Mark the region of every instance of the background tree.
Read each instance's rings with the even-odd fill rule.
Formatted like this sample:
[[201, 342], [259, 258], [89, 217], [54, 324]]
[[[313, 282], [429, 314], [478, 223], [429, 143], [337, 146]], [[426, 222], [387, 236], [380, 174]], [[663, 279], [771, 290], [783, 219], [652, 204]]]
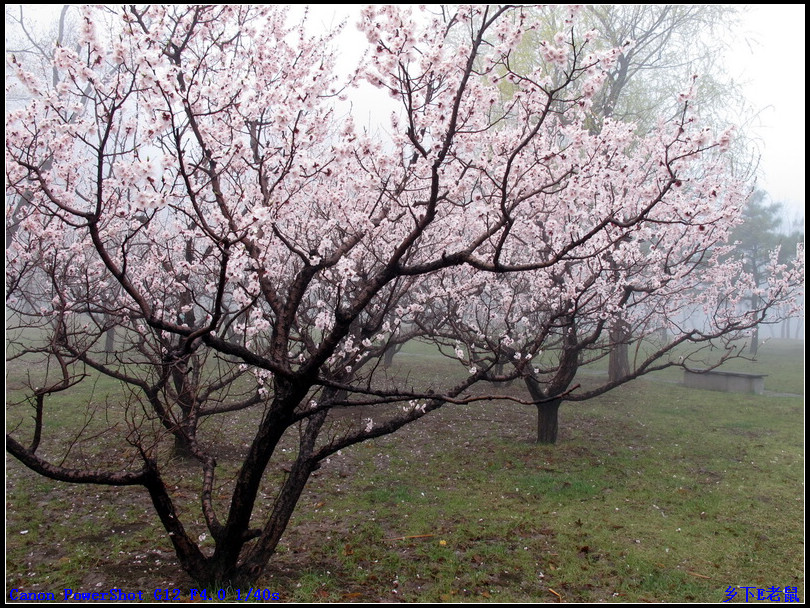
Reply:
[[[738, 84], [723, 71], [720, 63], [724, 53], [724, 34], [733, 31], [740, 9], [732, 6], [642, 5], [601, 5], [583, 7], [577, 25], [581, 33], [591, 30], [595, 49], [622, 49], [605, 73], [605, 83], [594, 96], [588, 121], [590, 130], [599, 133], [606, 119], [616, 119], [635, 124], [637, 133], [643, 135], [656, 128], [660, 117], [674, 118], [683, 110], [678, 94], [692, 87], [692, 108], [698, 108], [702, 123], [720, 131], [749, 112]], [[622, 318], [618, 317], [604, 338], [612, 343], [608, 369], [612, 381], [631, 374], [630, 349], [635, 338]], [[566, 30], [565, 8], [545, 7], [539, 11], [554, 32]], [[523, 50], [523, 61], [531, 65], [542, 62], [542, 56], [535, 49], [542, 46], [529, 38]], [[750, 166], [746, 140], [738, 134], [734, 143], [741, 171]]]
[[[587, 41], [554, 39], [546, 49], [554, 77], [544, 68], [520, 74], [510, 69], [510, 54], [533, 23], [522, 7], [467, 7], [425, 21], [393, 6], [364, 9], [361, 24], [372, 50], [353, 78], [379, 86], [401, 104], [386, 141], [370, 138], [334, 108], [346, 85], [335, 76], [331, 35], [310, 37], [304, 23], [288, 26], [283, 8], [237, 6], [82, 8], [79, 50], [58, 47], [53, 61], [66, 75], [54, 91], [43, 90], [19, 62], [13, 66], [33, 97], [29, 105], [6, 116], [7, 194], [28, 193], [30, 209], [8, 247], [7, 301], [19, 318], [18, 327], [37, 326], [18, 341], [26, 356], [43, 357], [45, 382], [32, 382], [27, 394], [35, 416], [7, 433], [7, 450], [30, 469], [55, 480], [142, 488], [147, 492], [185, 570], [201, 584], [246, 586], [258, 578], [271, 558], [310, 475], [323, 460], [343, 448], [396, 431], [443, 405], [486, 398], [470, 390], [491, 371], [473, 361], [465, 375], [413, 387], [406, 370], [384, 367], [385, 350], [428, 326], [448, 324], [426, 313], [440, 301], [451, 302], [462, 290], [453, 285], [465, 268], [475, 281], [503, 279], [505, 293], [517, 294], [522, 281], [530, 286], [527, 308], [541, 302], [561, 316], [548, 333], [561, 343], [577, 342], [598, 323], [578, 310], [604, 308], [630, 285], [643, 297], [700, 278], [704, 304], [724, 323], [746, 324], [730, 281], [746, 286], [732, 261], [690, 278], [700, 257], [728, 233], [738, 212], [740, 188], [714, 151], [721, 146], [687, 115], [640, 141], [616, 122], [593, 134], [586, 124], [591, 101], [616, 53], [587, 51]], [[85, 381], [90, 368], [134, 387], [106, 400], [101, 433], [84, 426], [45, 437], [53, 397]], [[236, 468], [233, 479], [216, 480], [222, 469], [207, 432], [190, 426], [203, 411], [226, 417], [233, 400], [252, 401], [256, 425], [231, 438]], [[801, 267], [774, 270], [761, 302], [789, 301]], [[298, 446], [285, 477], [271, 490], [265, 474], [285, 435]], [[107, 441], [117, 449], [103, 466], [87, 462], [70, 449], [80, 441]], [[94, 352], [110, 322], [125, 336], [112, 362], [96, 366]], [[178, 433], [184, 434], [197, 466], [195, 478], [173, 465], [172, 448]], [[500, 79], [520, 84], [518, 94], [500, 104]], [[176, 491], [178, 475], [198, 488], [193, 498]], [[485, 297], [495, 316], [512, 319], [499, 309], [507, 300]], [[617, 280], [617, 268], [637, 268], [640, 276]], [[337, 405], [363, 414], [337, 419]], [[182, 412], [168, 425], [167, 405]], [[108, 16], [113, 22], [102, 31], [95, 26]], [[194, 530], [194, 510], [206, 531]], [[555, 386], [542, 399], [560, 399]]]
[[[749, 319], [742, 325], [737, 320], [708, 330], [705, 311], [685, 303], [650, 304], [655, 298], [672, 297], [673, 292], [662, 290], [653, 296], [648, 286], [640, 289], [630, 283], [611, 300], [601, 303], [613, 311], [608, 324], [564, 314], [570, 309], [587, 318], [586, 309], [564, 302], [548, 309], [548, 302], [535, 303], [527, 310], [519, 309], [537, 331], [536, 336], [523, 338], [517, 346], [507, 347], [481, 327], [493, 326], [487, 315], [471, 315], [472, 323], [453, 323], [453, 329], [444, 336], [450, 349], [455, 341], [471, 345], [479, 343], [478, 359], [499, 368], [502, 361], [515, 363], [513, 352], [532, 357], [542, 349], [547, 365], [535, 366], [521, 364], [531, 398], [538, 404], [538, 442], [554, 443], [558, 434], [557, 409], [564, 399], [549, 399], [553, 394], [566, 395], [566, 399], [579, 400], [667, 365], [689, 365], [701, 360], [701, 367], [719, 366], [732, 353], [742, 354], [730, 345], [748, 329], [756, 340], [756, 309], [763, 315], [772, 310], [773, 302], [752, 302]], [[733, 28], [737, 9], [728, 7], [585, 6], [575, 27], [562, 8], [542, 8], [546, 29], [542, 32], [550, 37], [557, 27], [556, 44], [570, 40], [572, 26], [592, 39], [596, 48], [620, 50], [605, 67], [605, 84], [593, 95], [586, 124], [591, 133], [598, 134], [616, 117], [633, 123], [637, 137], [661, 127], [657, 117], [683, 112], [684, 87], [688, 89], [689, 105], [712, 125], [727, 127], [730, 107], [739, 108], [746, 104], [738, 88], [716, 65], [723, 49], [716, 32]], [[548, 60], [555, 50], [550, 41], [526, 37], [512, 63], [516, 68], [543, 64], [544, 76], [553, 79], [557, 65]], [[571, 386], [580, 362], [590, 362], [607, 357], [609, 382], [593, 391], [570, 392]], [[642, 276], [638, 260], [635, 268], [623, 268], [617, 261], [620, 256], [604, 255], [601, 269], [619, 284], [628, 276]], [[700, 359], [707, 343], [722, 338], [724, 358]], [[561, 327], [593, 328], [583, 339], [562, 339]], [[508, 100], [520, 90], [519, 79], [510, 79], [501, 87]], [[699, 281], [683, 287], [683, 294], [698, 301]], [[708, 263], [709, 249], [692, 251], [693, 259]], [[612, 195], [632, 206], [633, 189]], [[681, 310], [680, 316], [658, 315], [664, 309]], [[650, 239], [646, 246], [661, 249], [662, 242]], [[502, 320], [501, 331], [516, 324], [516, 318], [510, 322]], [[794, 256], [796, 242], [782, 250]], [[742, 154], [746, 145], [743, 137], [743, 145], [734, 149], [735, 156]], [[567, 269], [554, 280], [570, 280]], [[510, 302], [517, 296], [502, 294], [503, 301]], [[692, 352], [685, 356], [683, 348], [692, 343]], [[776, 244], [775, 240], [762, 250], [771, 251]], [[556, 360], [549, 366], [550, 353], [556, 353]], [[724, 243], [720, 237], [709, 248]], [[623, 311], [637, 319], [631, 323]], [[489, 337], [483, 344], [479, 339], [483, 334]], [[656, 348], [650, 349], [646, 341], [650, 339]], [[542, 383], [535, 376], [542, 369]], [[648, 358], [657, 360], [651, 368]], [[692, 319], [682, 311], [689, 309]], [[770, 263], [766, 254], [762, 263]], [[738, 267], [735, 277], [744, 271]]]
[[[44, 32], [26, 14], [26, 6], [6, 6], [6, 51], [7, 55], [6, 84], [6, 108], [20, 107], [29, 102], [31, 97], [30, 92], [21, 82], [12, 76], [15, 72], [14, 65], [24, 66], [26, 72], [38, 80], [42, 90], [55, 89], [62, 80], [63, 74], [53, 61], [54, 50], [60, 47], [75, 47], [77, 43], [77, 30], [70, 7], [66, 5], [61, 8], [57, 19], [50, 31]], [[7, 202], [6, 231], [6, 243], [10, 242], [10, 238], [26, 212], [27, 206], [25, 195], [14, 195], [13, 200]]]
[[[721, 32], [732, 31], [739, 9], [731, 6], [635, 6], [587, 6], [586, 15], [609, 47], [622, 47], [624, 51], [609, 74], [607, 82], [594, 106], [593, 123], [596, 129], [607, 116], [634, 122], [643, 133], [654, 127], [656, 116], [674, 115], [678, 112], [677, 95], [695, 75], [699, 77], [695, 85], [695, 96], [704, 124], [722, 128], [741, 115], [745, 103], [738, 85], [728, 78], [720, 65], [720, 59], [724, 56]], [[630, 373], [629, 350], [632, 337], [626, 324], [619, 318], [611, 331], [612, 350], [609, 360], [609, 376], [615, 381]], [[731, 106], [735, 106], [736, 113], [728, 112]]]
[[[795, 248], [804, 247], [805, 239], [805, 234], [804, 229], [805, 223], [804, 216], [794, 212], [792, 217], [788, 215], [787, 209], [783, 209], [782, 233], [786, 235], [784, 242], [780, 250], [780, 255], [786, 256]], [[781, 325], [780, 337], [787, 339], [800, 339], [803, 335], [803, 331], [804, 316], [802, 315], [795, 317], [786, 317]], [[791, 323], [795, 319], [795, 326]], [[802, 311], [805, 309], [802, 304]]]
[[[778, 251], [778, 259], [783, 262], [792, 255], [799, 243], [803, 243], [804, 239], [803, 233], [797, 229], [792, 229], [786, 234], [783, 230], [782, 206], [778, 203], [768, 202], [767, 193], [758, 189], [749, 198], [744, 209], [742, 223], [736, 227], [731, 236], [732, 240], [737, 243], [736, 250], [743, 257], [745, 271], [751, 274], [754, 284], [758, 286], [765, 282], [773, 254]], [[752, 330], [749, 348], [752, 355], [757, 355], [759, 340], [759, 332], [757, 327]], [[752, 307], [757, 307], [759, 295], [753, 292], [750, 296]]]
[[655, 128], [657, 118], [661, 116], [672, 118], [680, 112], [677, 96], [694, 76], [698, 77], [694, 97], [703, 123], [722, 130], [732, 119], [744, 114], [745, 100], [738, 86], [722, 67], [722, 60], [725, 55], [725, 34], [733, 33], [741, 11], [739, 7], [724, 5], [669, 5], [665, 6], [643, 5], [603, 5], [584, 7], [583, 20], [597, 31], [602, 44], [609, 48], [622, 48], [623, 52], [609, 73], [606, 84], [595, 101], [593, 110], [595, 125], [608, 116], [635, 123], [642, 133]]
[[[671, 222], [653, 215], [622, 242], [607, 246], [585, 259], [572, 260], [516, 277], [495, 279], [483, 275], [452, 280], [429, 315], [436, 322], [424, 333], [435, 336], [447, 354], [473, 369], [482, 369], [486, 379], [497, 383], [521, 377], [538, 409], [537, 442], [556, 443], [558, 432], [558, 411], [564, 401], [585, 401], [644, 374], [674, 366], [710, 369], [744, 353], [752, 331], [763, 322], [777, 322], [787, 311], [775, 309], [787, 291], [801, 292], [801, 271], [784, 283], [786, 265], [772, 256], [766, 261], [768, 281], [756, 283], [740, 254], [730, 258], [727, 202], [745, 199], [742, 192], [721, 194], [715, 189], [702, 194], [686, 190], [683, 210], [688, 221], [678, 228], [661, 229], [661, 223]], [[581, 367], [609, 357], [612, 350], [611, 329], [618, 315], [636, 337], [629, 371], [619, 379], [588, 375], [584, 385], [575, 382]], [[756, 291], [757, 299], [754, 306], [748, 288]], [[511, 364], [512, 372], [502, 371], [505, 363]], [[709, 202], [722, 195], [725, 203]], [[554, 240], [547, 234], [539, 243]], [[612, 184], [620, 178], [607, 176]]]

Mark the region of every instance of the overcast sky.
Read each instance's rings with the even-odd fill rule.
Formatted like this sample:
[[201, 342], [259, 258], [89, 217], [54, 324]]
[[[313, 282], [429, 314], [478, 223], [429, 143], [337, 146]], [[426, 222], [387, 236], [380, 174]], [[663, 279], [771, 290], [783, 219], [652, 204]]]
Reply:
[[762, 142], [762, 152], [760, 186], [771, 194], [772, 199], [789, 205], [792, 212], [804, 216], [805, 186], [805, 5], [754, 5], [745, 18], [740, 38], [736, 41], [735, 50], [730, 57], [730, 70], [746, 84], [746, 94], [753, 106], [761, 111], [754, 130]]

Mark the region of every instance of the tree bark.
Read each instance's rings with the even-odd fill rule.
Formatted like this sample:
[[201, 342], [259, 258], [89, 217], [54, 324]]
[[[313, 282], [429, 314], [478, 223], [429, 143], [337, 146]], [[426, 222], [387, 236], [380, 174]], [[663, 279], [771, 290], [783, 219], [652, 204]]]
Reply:
[[[749, 350], [752, 356], [756, 356], [758, 352], [759, 338], [759, 326], [757, 325], [753, 327], [751, 335], [751, 342]], [[763, 281], [760, 276], [760, 273], [756, 264], [754, 262], [752, 270], [753, 277], [756, 285], [760, 285]], [[751, 304], [752, 310], [756, 310], [760, 303], [760, 297], [756, 294], [751, 295]]]
[[533, 400], [537, 401], [536, 406], [538, 415], [537, 420], [537, 434], [536, 443], [541, 444], [555, 444], [558, 436], [558, 411], [563, 399], [555, 399], [548, 401], [544, 401], [547, 397], [546, 393], [543, 389], [541, 384], [532, 376], [527, 376], [525, 380], [528, 390]]
[[190, 372], [187, 360], [182, 360], [173, 365], [171, 372], [174, 385], [177, 395], [176, 402], [179, 407], [181, 415], [177, 423], [180, 428], [174, 434], [174, 455], [183, 458], [192, 457], [192, 445], [196, 439], [196, 433], [198, 421], [198, 412], [199, 406], [194, 396], [194, 387], [188, 376]]
[[110, 327], [112, 328], [108, 329], [105, 335], [105, 352], [108, 356], [114, 354], [115, 350], [115, 336], [116, 332], [115, 327]]
[[630, 374], [629, 353], [629, 329], [624, 321], [620, 320], [610, 330], [611, 351], [609, 357], [609, 377], [610, 381], [616, 381], [626, 377]]
[[[326, 411], [316, 416], [317, 420], [310, 422], [307, 432], [312, 441], [305, 445], [301, 445], [301, 450], [285, 484], [278, 495], [272, 515], [266, 523], [261, 535], [238, 568], [233, 583], [238, 586], [249, 586], [261, 576], [279, 543], [311, 474], [318, 466], [311, 456], [317, 434], [326, 416]], [[318, 428], [313, 432], [309, 432], [314, 426]]]
[[563, 328], [562, 350], [557, 370], [553, 377], [542, 383], [532, 373], [524, 377], [529, 393], [538, 410], [537, 439], [537, 444], [556, 444], [558, 433], [558, 410], [563, 400], [561, 396], [571, 386], [579, 366], [579, 357], [580, 347], [577, 335], [576, 324], [573, 318], [569, 317]]
[[191, 439], [181, 434], [174, 434], [174, 443], [172, 451], [172, 455], [177, 458], [184, 459], [188, 459], [193, 457], [193, 452], [191, 446]]
[[149, 493], [154, 507], [165, 529], [168, 533], [182, 568], [196, 580], [211, 580], [210, 562], [187, 533], [179, 518], [174, 505], [154, 463], [150, 464], [143, 484]]
[[756, 356], [758, 352], [759, 332], [758, 327], [754, 327], [751, 334], [751, 341], [749, 351], [752, 356]]
[[401, 345], [391, 345], [385, 350], [384, 354], [383, 365], [384, 369], [389, 369], [393, 363], [393, 359], [397, 352], [401, 349]]
[[536, 442], [539, 444], [555, 444], [557, 440], [558, 430], [558, 411], [562, 401], [560, 398], [555, 400], [537, 404], [538, 419], [537, 420], [537, 438]]

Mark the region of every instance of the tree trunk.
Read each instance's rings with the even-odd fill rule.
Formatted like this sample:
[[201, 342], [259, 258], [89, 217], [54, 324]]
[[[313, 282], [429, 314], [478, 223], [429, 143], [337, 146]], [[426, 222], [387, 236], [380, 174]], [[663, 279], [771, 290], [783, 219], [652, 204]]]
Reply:
[[[756, 356], [758, 352], [759, 334], [759, 326], [755, 325], [752, 330], [751, 337], [751, 342], [749, 350], [752, 356]], [[753, 273], [753, 277], [756, 285], [760, 285], [762, 282], [756, 264], [754, 264]], [[760, 297], [755, 294], [751, 296], [751, 305], [753, 310], [756, 310], [760, 303]]]
[[619, 343], [613, 345], [609, 358], [609, 377], [610, 381], [617, 381], [629, 375], [630, 371], [628, 351], [628, 345], [625, 343]]
[[273, 556], [311, 474], [317, 464], [305, 458], [298, 458], [276, 500], [275, 507], [260, 536], [248, 552], [243, 562], [234, 569], [235, 575], [230, 583], [238, 587], [252, 586], [263, 573], [269, 561]]
[[558, 411], [563, 399], [559, 396], [564, 394], [570, 386], [575, 377], [579, 364], [579, 353], [580, 349], [574, 319], [569, 317], [564, 328], [562, 350], [557, 370], [553, 377], [543, 383], [531, 374], [525, 377], [525, 382], [531, 397], [536, 405], [538, 413], [537, 432], [537, 444], [555, 444], [558, 436]]
[[611, 351], [609, 357], [609, 377], [610, 381], [616, 381], [626, 377], [630, 374], [629, 353], [629, 346], [630, 334], [628, 324], [622, 320], [618, 320], [610, 331]]
[[[211, 561], [211, 567], [207, 574], [213, 575], [212, 582], [220, 586], [224, 584], [236, 587], [250, 587], [262, 575], [286, 528], [311, 474], [319, 466], [312, 456], [319, 433], [327, 417], [328, 411], [322, 410], [314, 415], [307, 421], [305, 430], [299, 437], [299, 451], [296, 460], [276, 498], [272, 512], [262, 529], [253, 534], [245, 528], [242, 535], [257, 538], [244, 553], [240, 551], [230, 551], [231, 547], [220, 547], [219, 542]], [[252, 500], [249, 507], [241, 506], [252, 511]], [[251, 493], [250, 499], [255, 498], [255, 494]]]
[[557, 439], [558, 431], [558, 411], [563, 399], [555, 399], [548, 401], [542, 401], [548, 397], [540, 384], [534, 377], [528, 376], [525, 379], [526, 385], [533, 400], [537, 402], [536, 406], [538, 414], [537, 423], [537, 437], [536, 442], [539, 444], [555, 444]]
[[299, 458], [294, 465], [285, 483], [279, 493], [272, 513], [262, 530], [244, 530], [244, 538], [239, 551], [223, 550], [218, 546], [213, 556], [209, 557], [203, 565], [194, 564], [194, 568], [190, 569], [186, 568], [186, 572], [202, 586], [209, 589], [226, 587], [241, 588], [251, 588], [259, 577], [263, 574], [268, 563], [273, 556], [311, 474], [317, 468], [317, 464], [305, 458]]
[[112, 328], [108, 329], [105, 335], [105, 353], [108, 355], [114, 354], [115, 350], [115, 334], [116, 332], [115, 327], [110, 327]]
[[191, 446], [191, 441], [181, 434], [174, 434], [174, 444], [172, 454], [175, 457], [183, 459], [188, 459], [193, 457]]
[[537, 438], [536, 442], [539, 444], [555, 444], [557, 440], [558, 430], [558, 411], [562, 401], [560, 398], [555, 400], [537, 404], [538, 419], [537, 420]]
[[[494, 373], [499, 376], [503, 375], [505, 371], [505, 363], [497, 363], [494, 367]], [[505, 381], [500, 381], [496, 384], [506, 387], [512, 387], [512, 380], [507, 380]]]
[[190, 377], [193, 371], [189, 368], [188, 361], [184, 359], [177, 362], [171, 369], [172, 379], [177, 394], [176, 403], [180, 410], [180, 417], [176, 424], [180, 427], [174, 435], [174, 455], [183, 458], [192, 457], [192, 445], [196, 438], [199, 405], [194, 397], [194, 383]]
[[397, 352], [401, 349], [401, 345], [392, 345], [388, 346], [384, 353], [383, 365], [384, 369], [389, 369], [393, 363], [393, 359]]
[[196, 580], [207, 580], [211, 578], [209, 559], [205, 556], [188, 534], [179, 518], [172, 500], [154, 462], [150, 462], [144, 485], [150, 495], [154, 507], [165, 529], [168, 533], [182, 568]]

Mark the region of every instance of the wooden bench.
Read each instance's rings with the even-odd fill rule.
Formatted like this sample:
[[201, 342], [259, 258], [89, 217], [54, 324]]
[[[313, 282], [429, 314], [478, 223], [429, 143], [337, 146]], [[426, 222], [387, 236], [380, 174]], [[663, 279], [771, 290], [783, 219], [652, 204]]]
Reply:
[[687, 387], [692, 388], [729, 392], [748, 393], [760, 395], [764, 393], [764, 379], [768, 374], [757, 374], [720, 371], [684, 370], [684, 383]]

